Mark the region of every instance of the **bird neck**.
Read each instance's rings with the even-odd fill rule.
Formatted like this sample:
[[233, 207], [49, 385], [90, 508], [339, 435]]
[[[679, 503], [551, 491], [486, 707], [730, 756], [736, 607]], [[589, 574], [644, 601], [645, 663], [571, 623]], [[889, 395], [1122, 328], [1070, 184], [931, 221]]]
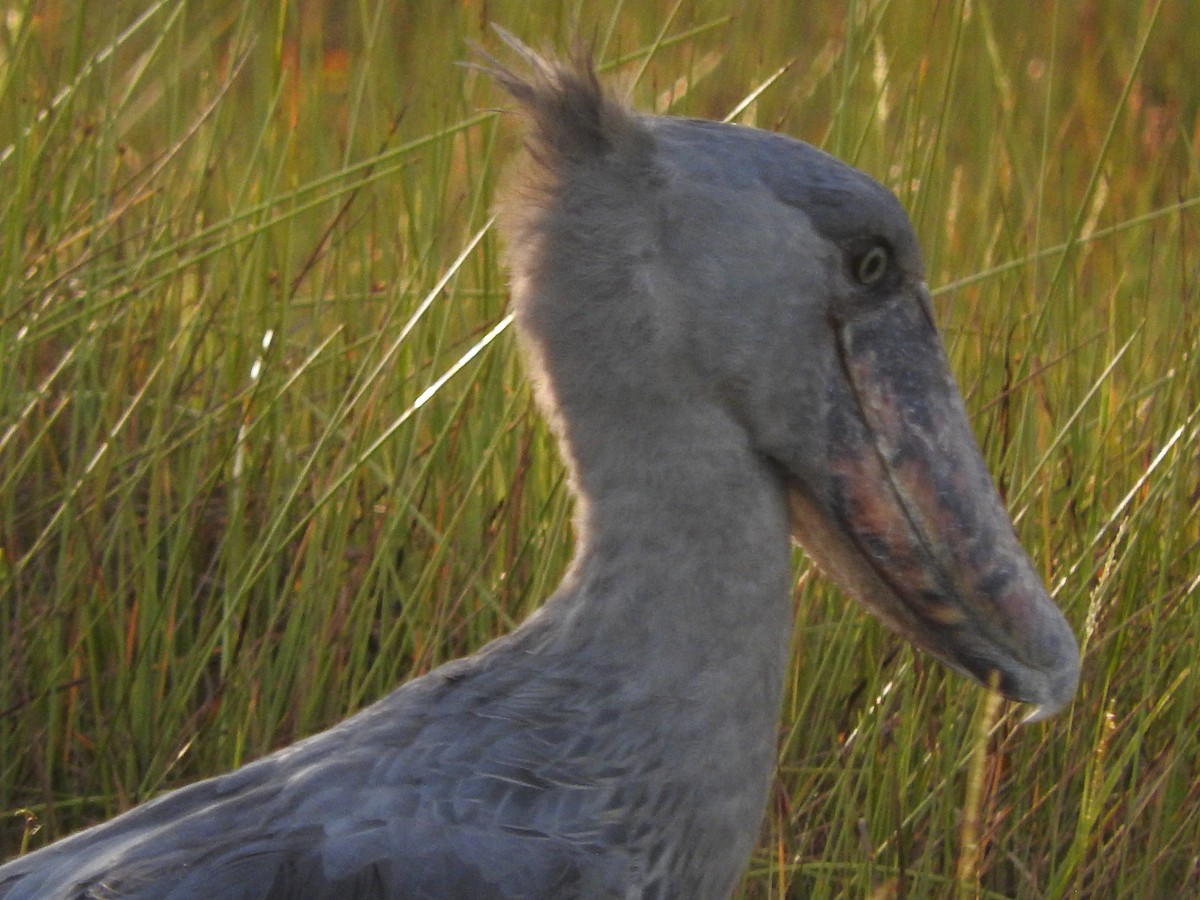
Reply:
[[791, 622], [789, 521], [784, 486], [769, 465], [751, 449], [744, 429], [717, 406], [665, 404], [643, 412], [626, 404], [607, 417], [593, 406], [588, 416], [568, 416], [561, 435], [579, 498], [577, 554], [561, 591], [551, 605], [570, 653], [599, 655], [649, 689], [678, 698], [693, 697], [698, 687], [718, 679], [724, 684], [720, 692], [705, 691], [708, 703], [752, 704], [772, 733], [784, 674]]
[[686, 896], [727, 896], [752, 848], [767, 797], [777, 751], [777, 731], [791, 627], [789, 519], [782, 481], [749, 445], [744, 429], [717, 410], [656, 408], [651, 420], [628, 408], [604, 418], [592, 404], [589, 417], [563, 417], [572, 426], [560, 428], [580, 502], [578, 551], [562, 588], [524, 630], [562, 663], [554, 668], [602, 693], [576, 700], [583, 711], [619, 710], [603, 755], [613, 755], [612, 766], [631, 765], [634, 796], [643, 791], [651, 808], [674, 790], [680, 794], [669, 821], [653, 822], [679, 847], [712, 864], [699, 871]]

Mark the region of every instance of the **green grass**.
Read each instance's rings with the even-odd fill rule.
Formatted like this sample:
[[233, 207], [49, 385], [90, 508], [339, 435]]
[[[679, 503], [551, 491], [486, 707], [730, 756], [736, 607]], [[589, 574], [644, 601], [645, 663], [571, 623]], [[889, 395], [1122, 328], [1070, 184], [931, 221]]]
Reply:
[[517, 123], [492, 111], [504, 98], [461, 61], [471, 40], [495, 48], [492, 18], [539, 46], [566, 47], [578, 21], [612, 77], [645, 109], [741, 121], [802, 136], [876, 174], [906, 201], [922, 239], [944, 333], [984, 450], [1027, 546], [1086, 649], [1077, 702], [1050, 723], [1017, 728], [1019, 713], [907, 648], [798, 562], [796, 650], [780, 743], [780, 771], [744, 897], [1173, 897], [1200, 891], [1200, 152], [1200, 28], [1185, 4], [1067, 3], [885, 2], [737, 4], [712, 0], [627, 4], [590, 18], [573, 4], [498, 2], [378, 4], [207, 2], [84, 4], [8, 2], [0, 19], [0, 555], [0, 849], [5, 857], [326, 727], [396, 685], [511, 628], [554, 587], [570, 552], [570, 505], [555, 450], [534, 412], [507, 329], [505, 279], [489, 217], [498, 178], [520, 141]]

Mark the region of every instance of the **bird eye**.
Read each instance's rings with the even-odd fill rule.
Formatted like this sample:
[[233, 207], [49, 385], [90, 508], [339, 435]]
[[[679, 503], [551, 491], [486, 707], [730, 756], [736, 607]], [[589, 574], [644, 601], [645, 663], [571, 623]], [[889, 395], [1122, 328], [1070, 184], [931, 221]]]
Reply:
[[881, 244], [875, 244], [858, 259], [855, 271], [855, 276], [860, 283], [867, 286], [877, 283], [886, 274], [889, 264], [889, 253], [887, 247]]

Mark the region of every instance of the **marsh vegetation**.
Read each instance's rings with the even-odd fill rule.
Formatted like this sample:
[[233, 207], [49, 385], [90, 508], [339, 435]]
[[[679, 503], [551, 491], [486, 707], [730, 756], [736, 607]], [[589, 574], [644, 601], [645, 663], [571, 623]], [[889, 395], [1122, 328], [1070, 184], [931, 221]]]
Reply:
[[571, 547], [570, 508], [554, 444], [535, 412], [507, 329], [505, 281], [490, 203], [520, 134], [488, 80], [455, 65], [497, 20], [536, 46], [565, 47], [578, 30], [640, 109], [747, 123], [800, 136], [874, 174], [902, 197], [921, 236], [940, 323], [981, 444], [1025, 544], [1079, 635], [1086, 656], [1076, 704], [1049, 722], [1018, 728], [1020, 714], [911, 650], [838, 594], [797, 554], [795, 647], [773, 800], [743, 891], [745, 897], [1171, 897], [1200, 890], [1200, 90], [1200, 29], [1183, 4], [1068, 3], [930, 2], [774, 2], [750, 12], [720, 0], [616, 4], [599, 18], [555, 3], [261, 4], [240, 0], [88, 4], [8, 2], [0, 29], [0, 729], [0, 848], [4, 858], [328, 726], [391, 688], [512, 628], [557, 584]]

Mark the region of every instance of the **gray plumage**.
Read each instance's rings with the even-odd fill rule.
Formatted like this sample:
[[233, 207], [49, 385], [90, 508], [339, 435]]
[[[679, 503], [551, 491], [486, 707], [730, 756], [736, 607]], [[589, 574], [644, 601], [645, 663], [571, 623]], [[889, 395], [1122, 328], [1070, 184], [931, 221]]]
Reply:
[[998, 673], [1005, 693], [1050, 712], [1069, 701], [1079, 672], [1075, 641], [1019, 548], [972, 439], [932, 323], [919, 250], [905, 214], [891, 193], [862, 173], [799, 141], [746, 128], [634, 114], [598, 87], [589, 64], [548, 63], [510, 39], [530, 74], [490, 69], [530, 119], [530, 164], [504, 206], [518, 328], [543, 409], [556, 429], [578, 498], [576, 556], [561, 588], [514, 633], [408, 684], [340, 725], [226, 775], [194, 784], [0, 867], [0, 898], [571, 898], [720, 898], [732, 892], [754, 844], [771, 779], [790, 625], [790, 533], [849, 591], [906, 636], [976, 679]]

